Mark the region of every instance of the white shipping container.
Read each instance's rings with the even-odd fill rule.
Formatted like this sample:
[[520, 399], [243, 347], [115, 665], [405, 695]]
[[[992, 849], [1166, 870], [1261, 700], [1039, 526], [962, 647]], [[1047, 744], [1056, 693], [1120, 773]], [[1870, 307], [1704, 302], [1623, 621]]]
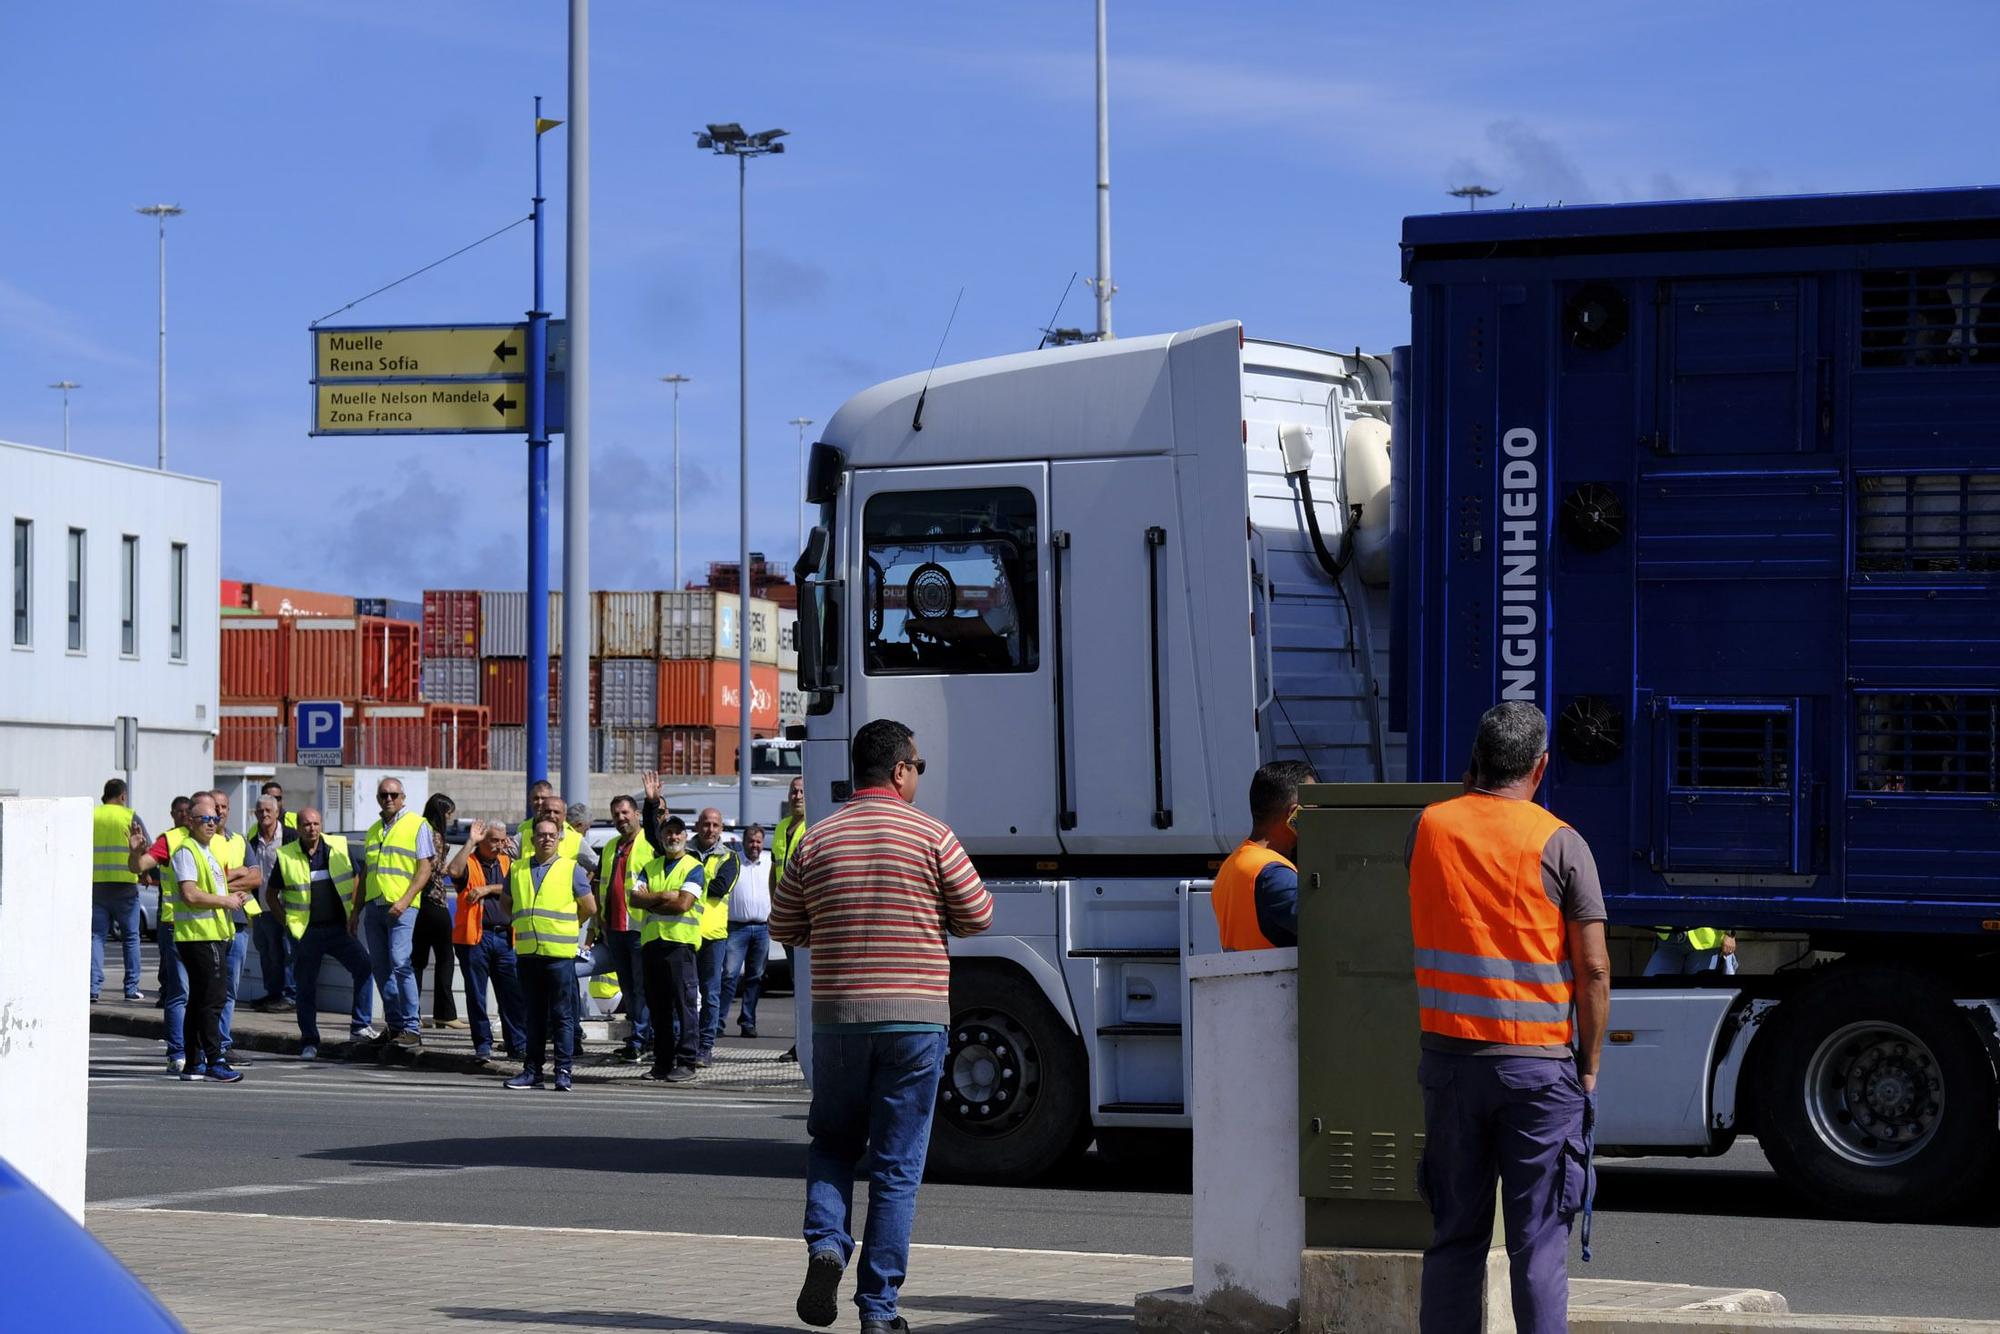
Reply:
[[[480, 593], [480, 657], [526, 657], [527, 651], [526, 593], [515, 591], [488, 591]], [[553, 590], [549, 595], [549, 649], [551, 656], [560, 656], [562, 652], [561, 614], [562, 594]]]
[[[740, 603], [738, 594], [699, 590], [660, 593], [659, 616], [661, 637], [659, 657], [673, 660], [735, 658], [739, 652], [737, 631]], [[779, 660], [777, 606], [767, 599], [751, 599], [751, 656], [754, 663], [776, 666]]]
[[617, 775], [637, 775], [658, 767], [660, 755], [660, 735], [658, 729], [649, 727], [608, 727], [601, 730], [601, 748], [597, 771]]
[[481, 702], [481, 662], [475, 658], [426, 658], [422, 667], [422, 698], [431, 702], [465, 706], [478, 706]]
[[601, 591], [593, 594], [593, 654], [608, 658], [654, 658], [658, 656], [658, 594], [654, 592]]
[[781, 669], [779, 680], [779, 727], [795, 724], [802, 724], [805, 720], [805, 698], [799, 687], [796, 670]]
[[605, 658], [600, 661], [600, 720], [607, 729], [653, 728], [657, 727], [658, 673], [657, 659], [650, 657]]
[[[525, 773], [527, 748], [526, 727], [491, 727], [489, 747], [490, 768], [495, 771]], [[563, 752], [562, 727], [552, 725], [549, 729], [549, 777], [559, 778]], [[602, 731], [594, 730], [592, 734], [592, 772], [602, 772], [601, 766], [596, 763]]]
[[796, 673], [798, 666], [798, 614], [796, 608], [782, 608], [777, 609], [778, 651], [777, 665], [783, 673]]

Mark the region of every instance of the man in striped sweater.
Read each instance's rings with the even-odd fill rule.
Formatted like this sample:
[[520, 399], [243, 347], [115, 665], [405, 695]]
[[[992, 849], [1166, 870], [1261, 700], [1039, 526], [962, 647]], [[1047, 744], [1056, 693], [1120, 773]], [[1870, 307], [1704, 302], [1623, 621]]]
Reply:
[[851, 774], [857, 791], [840, 810], [803, 833], [772, 901], [771, 937], [812, 951], [813, 1092], [805, 1221], [808, 1267], [796, 1311], [807, 1325], [834, 1324], [840, 1279], [856, 1245], [847, 1228], [856, 1167], [865, 1155], [870, 1161], [868, 1218], [855, 1298], [865, 1334], [898, 1334], [909, 1329], [897, 1308], [950, 1019], [948, 935], [973, 936], [991, 925], [992, 899], [951, 830], [912, 805], [925, 767], [909, 727], [883, 718], [861, 726], [852, 742]]

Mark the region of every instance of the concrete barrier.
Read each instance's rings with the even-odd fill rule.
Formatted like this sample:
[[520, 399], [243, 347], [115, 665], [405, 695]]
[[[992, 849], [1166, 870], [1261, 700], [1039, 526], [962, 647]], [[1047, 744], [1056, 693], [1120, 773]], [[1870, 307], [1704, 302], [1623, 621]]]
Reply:
[[78, 1221], [83, 1219], [87, 1160], [92, 803], [82, 798], [47, 799], [0, 799], [0, 1155]]

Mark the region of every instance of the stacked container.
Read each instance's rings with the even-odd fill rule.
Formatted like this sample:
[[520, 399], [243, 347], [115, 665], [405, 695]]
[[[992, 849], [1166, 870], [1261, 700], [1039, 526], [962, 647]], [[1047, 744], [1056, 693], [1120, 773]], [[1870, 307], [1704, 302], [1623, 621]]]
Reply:
[[419, 624], [373, 617], [327, 617], [304, 618], [291, 623], [287, 696], [292, 699], [347, 699], [386, 702], [416, 702], [421, 690], [421, 637]]
[[425, 590], [422, 603], [423, 655], [426, 661], [445, 658], [475, 660], [479, 657], [481, 594], [475, 590]]

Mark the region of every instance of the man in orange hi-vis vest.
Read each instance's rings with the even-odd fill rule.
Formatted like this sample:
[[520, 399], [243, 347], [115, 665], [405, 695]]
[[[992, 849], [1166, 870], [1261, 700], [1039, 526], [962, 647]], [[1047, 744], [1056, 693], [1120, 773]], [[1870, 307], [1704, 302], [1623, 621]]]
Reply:
[[1420, 1325], [1425, 1334], [1448, 1334], [1480, 1327], [1486, 1260], [1498, 1185], [1511, 1265], [1512, 1304], [1519, 1334], [1556, 1334], [1567, 1329], [1567, 1250], [1571, 1223], [1584, 1212], [1584, 1257], [1588, 1259], [1594, 1090], [1610, 1001], [1603, 895], [1593, 858], [1581, 836], [1533, 800], [1548, 765], [1546, 717], [1535, 704], [1510, 700], [1481, 717], [1464, 795], [1426, 808], [1412, 830], [1407, 856], [1422, 1048], [1420, 1064], [1426, 1139], [1418, 1180], [1434, 1219], [1434, 1237], [1424, 1256]]
[[1233, 951], [1293, 946], [1297, 944], [1297, 870], [1291, 858], [1299, 838], [1291, 823], [1299, 807], [1298, 794], [1301, 784], [1317, 781], [1311, 766], [1301, 761], [1278, 761], [1261, 767], [1253, 777], [1248, 794], [1253, 827], [1249, 837], [1228, 858], [1215, 875], [1211, 901], [1223, 950]]

